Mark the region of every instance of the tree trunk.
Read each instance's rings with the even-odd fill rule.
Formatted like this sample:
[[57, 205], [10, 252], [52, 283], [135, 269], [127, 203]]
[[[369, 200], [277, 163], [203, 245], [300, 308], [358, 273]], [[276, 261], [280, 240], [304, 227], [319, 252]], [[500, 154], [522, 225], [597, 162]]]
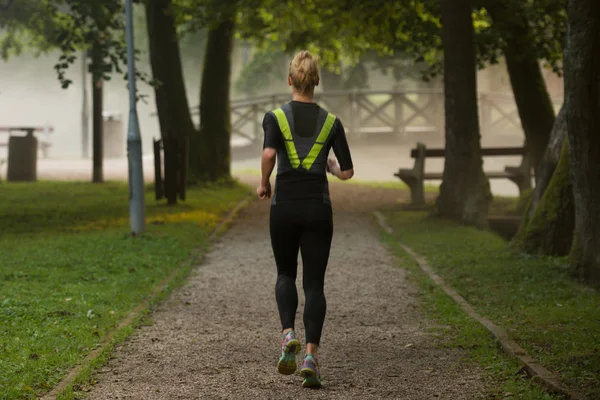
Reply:
[[570, 262], [575, 272], [585, 280], [600, 284], [600, 212], [600, 61], [598, 50], [600, 46], [600, 3], [596, 0], [570, 0], [568, 6], [567, 56], [565, 60], [565, 95], [568, 141], [570, 149], [570, 165], [575, 204], [575, 229], [570, 258]]
[[[92, 183], [103, 183], [103, 94], [103, 79], [102, 75], [96, 72], [97, 68], [93, 68], [92, 79], [92, 124], [93, 166], [93, 170]], [[101, 57], [96, 50], [92, 47], [92, 62], [93, 66], [100, 65], [103, 61], [98, 57]]]
[[81, 133], [82, 137], [82, 158], [89, 159], [89, 120], [88, 89], [88, 78], [87, 80], [89, 66], [88, 61], [87, 51], [82, 51], [82, 90], [83, 88], [82, 97], [82, 110], [81, 121], [82, 129]]
[[563, 256], [568, 254], [571, 248], [574, 225], [574, 214], [573, 191], [569, 174], [569, 150], [568, 143], [564, 141], [560, 155], [560, 160], [538, 204], [527, 223], [523, 224], [513, 242], [513, 246], [522, 251], [529, 253], [558, 256]]
[[560, 110], [555, 120], [551, 133], [549, 142], [544, 155], [538, 167], [536, 179], [537, 182], [532, 195], [531, 202], [531, 207], [529, 217], [531, 217], [547, 188], [561, 158], [561, 150], [565, 141], [567, 136], [566, 123], [566, 111], [564, 105]]
[[446, 152], [443, 179], [436, 205], [439, 216], [470, 225], [486, 228], [489, 204], [491, 200], [489, 183], [483, 172], [478, 114], [475, 53], [473, 23], [471, 13], [471, 5], [469, 0], [442, 0], [441, 7], [443, 24], [442, 33], [444, 56], [445, 122]]
[[[527, 208], [524, 214], [522, 222], [518, 232], [512, 241], [514, 246], [522, 251], [528, 251], [528, 249], [537, 249], [539, 246], [536, 235], [528, 234], [529, 230], [529, 226], [540, 202], [550, 184], [550, 182], [554, 175], [561, 157], [561, 150], [566, 142], [566, 109], [563, 105], [560, 110], [556, 119], [551, 133], [551, 137], [543, 159], [539, 166], [538, 170], [537, 183], [534, 189]], [[569, 198], [572, 204], [572, 195]], [[540, 225], [539, 220], [535, 224]], [[556, 197], [556, 193], [552, 196]]]
[[509, 40], [505, 55], [509, 75], [522, 127], [526, 138], [528, 153], [534, 169], [537, 185], [540, 163], [544, 155], [555, 119], [554, 108], [536, 57], [531, 56], [531, 47], [527, 49], [517, 46], [518, 40]]
[[232, 17], [222, 21], [208, 32], [200, 96], [200, 132], [192, 138], [190, 149], [190, 182], [209, 181], [213, 182], [223, 179], [230, 179], [231, 139], [230, 95], [232, 56], [234, 42], [234, 21]]
[[506, 43], [504, 53], [510, 80], [521, 123], [526, 139], [528, 151], [535, 173], [537, 186], [539, 166], [546, 149], [555, 118], [552, 101], [547, 89], [537, 56], [533, 50], [535, 45], [530, 31], [529, 24], [523, 13], [522, 6], [519, 1], [507, 3], [507, 1], [487, 0], [486, 7], [493, 18], [493, 24], [499, 28]]
[[188, 152], [188, 145], [190, 138], [195, 134], [195, 130], [188, 103], [178, 40], [174, 18], [169, 12], [173, 0], [154, 0], [146, 3], [146, 14], [149, 43], [149, 49], [153, 78], [159, 82], [159, 86], [155, 88], [156, 104], [161, 134], [163, 141], [165, 157], [165, 194], [169, 204], [177, 204], [177, 195], [181, 182], [187, 180]]

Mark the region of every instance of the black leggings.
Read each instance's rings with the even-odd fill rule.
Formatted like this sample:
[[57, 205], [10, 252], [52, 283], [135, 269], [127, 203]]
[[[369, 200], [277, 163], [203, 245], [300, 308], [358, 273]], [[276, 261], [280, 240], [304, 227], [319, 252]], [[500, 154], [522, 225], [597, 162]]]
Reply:
[[326, 300], [324, 294], [324, 278], [329, 257], [333, 231], [332, 210], [331, 205], [319, 201], [297, 202], [281, 203], [271, 205], [270, 220], [270, 232], [273, 251], [277, 267], [276, 299], [281, 320], [282, 330], [294, 328], [296, 311], [298, 306], [298, 297], [296, 283], [298, 253], [300, 249], [303, 262], [303, 284], [305, 296], [304, 322], [307, 343], [319, 345], [326, 312]]

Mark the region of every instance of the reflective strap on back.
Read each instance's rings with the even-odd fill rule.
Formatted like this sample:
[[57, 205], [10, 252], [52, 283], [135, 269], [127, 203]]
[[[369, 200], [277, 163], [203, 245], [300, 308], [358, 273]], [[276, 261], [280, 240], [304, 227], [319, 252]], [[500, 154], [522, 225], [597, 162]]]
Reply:
[[290, 163], [293, 168], [298, 168], [301, 163], [296, 149], [293, 140], [293, 138], [290, 127], [284, 112], [281, 108], [277, 108], [279, 109], [273, 110], [273, 114], [274, 114], [276, 118], [280, 129], [283, 135], [286, 149]]
[[321, 130], [315, 142], [307, 156], [306, 156], [302, 162], [302, 166], [308, 171], [309, 171], [322, 149], [328, 138], [330, 134], [336, 119], [335, 115], [329, 112]]
[[328, 113], [320, 132], [315, 142], [311, 148], [307, 156], [301, 162], [299, 157], [293, 140], [293, 136], [285, 113], [281, 107], [273, 111], [283, 136], [286, 149], [291, 166], [295, 169], [302, 165], [308, 172], [320, 153], [330, 134], [336, 119], [335, 115], [331, 113]]

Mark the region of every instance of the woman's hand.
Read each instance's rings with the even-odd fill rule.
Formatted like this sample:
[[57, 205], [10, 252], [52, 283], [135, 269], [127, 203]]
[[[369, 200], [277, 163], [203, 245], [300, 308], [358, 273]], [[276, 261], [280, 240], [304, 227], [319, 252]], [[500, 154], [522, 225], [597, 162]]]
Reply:
[[340, 168], [336, 158], [330, 157], [327, 162], [327, 171], [336, 176], [338, 176], [340, 169]]
[[271, 185], [269, 181], [266, 185], [260, 184], [256, 191], [259, 198], [260, 199], [270, 198], [271, 196]]

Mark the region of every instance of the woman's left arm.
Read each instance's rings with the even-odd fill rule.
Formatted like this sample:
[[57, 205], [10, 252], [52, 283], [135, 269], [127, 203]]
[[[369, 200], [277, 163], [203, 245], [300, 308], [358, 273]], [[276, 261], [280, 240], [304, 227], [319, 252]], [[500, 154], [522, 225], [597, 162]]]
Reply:
[[340, 120], [337, 118], [336, 130], [334, 134], [333, 150], [338, 160], [332, 159], [328, 160], [328, 167], [331, 173], [341, 180], [347, 180], [352, 178], [354, 174], [354, 168], [351, 155], [344, 128]]

